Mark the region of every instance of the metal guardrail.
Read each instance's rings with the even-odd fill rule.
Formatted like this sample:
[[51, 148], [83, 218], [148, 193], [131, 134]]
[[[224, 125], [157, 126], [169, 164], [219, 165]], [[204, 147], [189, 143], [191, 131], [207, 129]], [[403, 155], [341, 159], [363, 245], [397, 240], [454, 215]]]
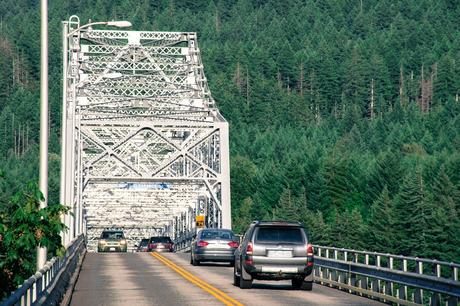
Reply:
[[405, 305], [440, 305], [457, 306], [460, 301], [459, 264], [434, 260], [373, 252], [360, 251], [315, 245], [315, 281], [326, 285], [371, 298], [378, 299], [384, 302]]
[[19, 305], [24, 306], [35, 305], [52, 304], [51, 299], [55, 304], [59, 304], [61, 296], [65, 290], [65, 286], [62, 280], [70, 277], [77, 265], [78, 259], [85, 249], [85, 244], [84, 235], [80, 235], [71, 242], [63, 257], [54, 257], [45, 264], [45, 266], [24, 282], [18, 289], [14, 291], [10, 297], [0, 303], [0, 306], [6, 306]]
[[191, 231], [187, 233], [185, 233], [185, 235], [180, 236], [180, 239], [177, 239], [174, 241], [175, 249], [176, 252], [180, 252], [182, 253], [189, 252], [190, 250], [191, 243], [196, 234], [196, 229], [195, 231]]

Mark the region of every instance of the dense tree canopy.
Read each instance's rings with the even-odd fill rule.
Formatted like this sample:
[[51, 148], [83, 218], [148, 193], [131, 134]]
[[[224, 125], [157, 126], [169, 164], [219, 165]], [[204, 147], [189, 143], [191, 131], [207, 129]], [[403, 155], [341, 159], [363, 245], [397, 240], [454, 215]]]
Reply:
[[[146, 0], [82, 1], [50, 1], [50, 45], [51, 161], [51, 201], [57, 202], [59, 169], [60, 85], [61, 74], [60, 22], [77, 13], [82, 21], [124, 19], [132, 21], [134, 30], [197, 31], [207, 77], [219, 108], [231, 125], [232, 207], [235, 229], [241, 232], [250, 220], [266, 218], [297, 218], [306, 223], [314, 243], [432, 257], [460, 262], [460, 225], [458, 219], [460, 212], [460, 28], [460, 2], [445, 0], [373, 0], [363, 1], [317, 0], [237, 0], [150, 1]], [[37, 177], [39, 43], [39, 2], [26, 0], [1, 0], [0, 5], [0, 164], [10, 176], [1, 184], [0, 202], [4, 205], [20, 183]]]

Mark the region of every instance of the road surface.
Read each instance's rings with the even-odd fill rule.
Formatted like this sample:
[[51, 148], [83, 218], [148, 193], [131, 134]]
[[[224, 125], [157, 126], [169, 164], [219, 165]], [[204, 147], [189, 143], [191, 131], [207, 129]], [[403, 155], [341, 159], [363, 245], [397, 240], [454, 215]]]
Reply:
[[158, 256], [147, 253], [88, 253], [83, 263], [81, 271], [72, 296], [71, 305], [75, 306], [108, 305], [114, 306], [123, 305], [158, 305], [162, 306], [185, 305], [261, 305], [265, 306], [278, 305], [384, 305], [378, 302], [334, 289], [316, 284], [311, 292], [295, 290], [291, 288], [289, 281], [254, 281], [253, 288], [248, 290], [243, 290], [233, 285], [233, 268], [223, 264], [203, 264], [199, 266], [193, 266], [189, 264], [189, 254], [162, 254]]

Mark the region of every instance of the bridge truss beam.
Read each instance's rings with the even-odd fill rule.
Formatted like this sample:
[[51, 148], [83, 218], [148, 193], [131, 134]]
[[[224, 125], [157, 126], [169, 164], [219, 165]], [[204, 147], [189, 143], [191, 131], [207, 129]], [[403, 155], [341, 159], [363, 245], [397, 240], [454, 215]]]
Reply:
[[64, 76], [62, 164], [61, 187], [61, 202], [71, 206], [73, 214], [66, 215], [64, 219], [70, 230], [63, 238], [66, 245], [81, 232], [86, 233], [89, 241], [94, 241], [104, 228], [125, 228], [132, 241], [158, 233], [172, 235], [176, 240], [194, 230], [194, 217], [198, 214], [205, 214], [208, 227], [231, 228], [230, 202], [228, 124], [220, 114], [211, 95], [205, 76], [195, 33], [183, 32], [143, 32], [137, 31], [77, 30], [80, 26], [78, 17], [72, 16], [68, 22], [64, 22], [64, 35], [71, 34], [64, 42]]

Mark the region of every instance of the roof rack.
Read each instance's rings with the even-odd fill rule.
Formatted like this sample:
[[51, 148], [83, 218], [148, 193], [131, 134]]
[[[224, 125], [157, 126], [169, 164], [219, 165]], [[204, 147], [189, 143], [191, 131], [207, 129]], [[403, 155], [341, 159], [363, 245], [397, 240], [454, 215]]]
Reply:
[[276, 220], [264, 221], [266, 220], [257, 220], [252, 222], [254, 223], [252, 224], [259, 225], [270, 225], [289, 226], [303, 226], [303, 224], [301, 222], [297, 221]]

